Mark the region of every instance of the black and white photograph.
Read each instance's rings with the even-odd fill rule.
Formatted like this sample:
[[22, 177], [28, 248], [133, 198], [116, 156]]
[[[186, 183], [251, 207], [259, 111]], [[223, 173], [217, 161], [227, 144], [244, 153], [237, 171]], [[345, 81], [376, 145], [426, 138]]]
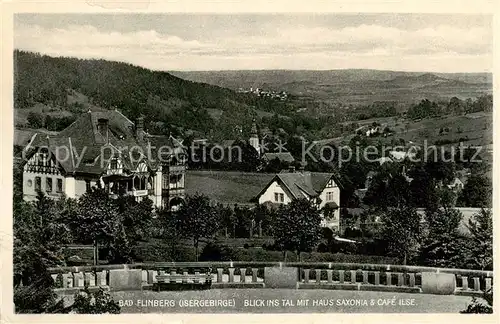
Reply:
[[332, 12], [328, 13], [169, 13], [123, 12], [13, 14], [13, 95], [12, 218], [12, 292], [11, 301], [14, 314], [364, 314], [368, 313], [493, 314], [493, 196], [494, 14]]

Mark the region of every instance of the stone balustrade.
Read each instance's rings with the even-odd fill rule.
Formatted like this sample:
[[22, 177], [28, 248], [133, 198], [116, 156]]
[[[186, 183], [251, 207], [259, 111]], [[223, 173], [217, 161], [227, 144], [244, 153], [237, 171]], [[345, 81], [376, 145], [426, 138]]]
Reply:
[[393, 265], [345, 263], [254, 262], [179, 262], [143, 263], [124, 265], [111, 265], [53, 268], [49, 269], [57, 290], [73, 292], [86, 286], [92, 289], [102, 287], [113, 290], [148, 289], [157, 282], [156, 275], [175, 275], [175, 282], [186, 283], [190, 282], [203, 283], [203, 279], [181, 279], [178, 274], [212, 274], [212, 288], [252, 288], [281, 287], [274, 284], [282, 277], [286, 277], [286, 281], [294, 283], [293, 287], [300, 289], [339, 289], [449, 294], [479, 296], [491, 289], [493, 284], [493, 271], [488, 271]]
[[358, 269], [358, 270], [315, 269], [306, 268], [302, 270], [301, 280], [298, 288], [305, 289], [330, 289], [353, 290], [391, 291], [408, 292], [412, 292], [416, 293], [421, 292], [421, 287], [417, 284], [421, 279], [421, 274], [412, 272], [403, 273], [405, 272], [374, 271]]

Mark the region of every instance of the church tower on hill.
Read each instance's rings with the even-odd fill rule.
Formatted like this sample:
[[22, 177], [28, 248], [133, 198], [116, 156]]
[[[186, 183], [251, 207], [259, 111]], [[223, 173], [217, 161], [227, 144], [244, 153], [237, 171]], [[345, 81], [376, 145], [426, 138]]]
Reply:
[[249, 140], [249, 144], [253, 147], [254, 147], [260, 157], [260, 147], [258, 133], [255, 118], [252, 123], [251, 132]]

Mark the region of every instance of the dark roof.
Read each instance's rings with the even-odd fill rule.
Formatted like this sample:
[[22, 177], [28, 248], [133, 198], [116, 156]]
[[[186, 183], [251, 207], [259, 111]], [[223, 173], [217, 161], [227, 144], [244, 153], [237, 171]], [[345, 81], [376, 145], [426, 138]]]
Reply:
[[[171, 136], [151, 136], [143, 131], [141, 140], [135, 135], [135, 124], [117, 110], [109, 110], [84, 113], [73, 123], [57, 135], [50, 135], [39, 133], [35, 134], [26, 148], [29, 152], [33, 152], [36, 147], [48, 147], [66, 173], [73, 173], [102, 174], [106, 168], [105, 162], [112, 156], [120, 156], [123, 162], [125, 171], [135, 170], [141, 161], [146, 162], [150, 168], [155, 169], [160, 161], [159, 156], [160, 151], [164, 156], [169, 152], [174, 154], [183, 153], [182, 143]], [[97, 130], [98, 119], [108, 119], [108, 136], [103, 135]], [[169, 149], [158, 150], [166, 145]]]
[[325, 203], [325, 206], [328, 206], [335, 209], [335, 208], [339, 208], [338, 204], [336, 202], [332, 201], [330, 202]]
[[276, 158], [283, 162], [286, 162], [291, 163], [295, 161], [294, 157], [288, 152], [281, 152], [279, 153], [264, 153], [262, 157], [264, 160], [269, 161], [276, 159]]
[[256, 196], [272, 179], [276, 175], [264, 173], [254, 173], [230, 171], [202, 171], [188, 170], [186, 173], [186, 179], [185, 186], [187, 195], [202, 194], [209, 197], [212, 201], [231, 206], [235, 204], [242, 205], [254, 205]]

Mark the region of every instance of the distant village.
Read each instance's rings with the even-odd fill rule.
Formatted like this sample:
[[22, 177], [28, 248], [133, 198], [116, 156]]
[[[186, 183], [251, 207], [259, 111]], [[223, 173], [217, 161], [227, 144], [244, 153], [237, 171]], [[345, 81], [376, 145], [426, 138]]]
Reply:
[[266, 89], [256, 88], [250, 87], [249, 89], [245, 89], [241, 88], [238, 89], [237, 92], [242, 93], [247, 93], [256, 95], [260, 97], [263, 97], [276, 99], [281, 100], [283, 101], [287, 99], [289, 95], [284, 91], [264, 90]]

